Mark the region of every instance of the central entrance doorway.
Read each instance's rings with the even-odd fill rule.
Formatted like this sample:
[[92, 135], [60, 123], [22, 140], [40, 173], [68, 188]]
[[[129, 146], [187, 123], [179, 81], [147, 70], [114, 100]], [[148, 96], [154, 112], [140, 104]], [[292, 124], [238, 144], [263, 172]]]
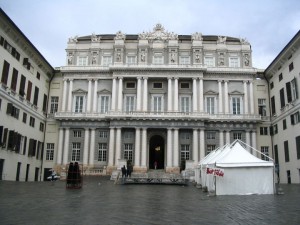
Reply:
[[155, 165], [154, 167], [155, 161], [157, 165], [157, 169], [164, 169], [164, 149], [165, 145], [163, 137], [162, 137], [159, 135], [154, 135], [154, 136], [150, 138], [149, 149], [149, 169], [155, 169]]

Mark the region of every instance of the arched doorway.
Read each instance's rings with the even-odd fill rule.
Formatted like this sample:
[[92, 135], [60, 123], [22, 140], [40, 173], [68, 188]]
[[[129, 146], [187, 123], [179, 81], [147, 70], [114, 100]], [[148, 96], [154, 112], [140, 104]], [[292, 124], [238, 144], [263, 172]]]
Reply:
[[157, 163], [157, 169], [164, 169], [164, 148], [165, 146], [163, 137], [162, 137], [158, 135], [154, 135], [154, 136], [150, 138], [149, 149], [149, 169], [154, 169], [154, 164], [156, 160]]

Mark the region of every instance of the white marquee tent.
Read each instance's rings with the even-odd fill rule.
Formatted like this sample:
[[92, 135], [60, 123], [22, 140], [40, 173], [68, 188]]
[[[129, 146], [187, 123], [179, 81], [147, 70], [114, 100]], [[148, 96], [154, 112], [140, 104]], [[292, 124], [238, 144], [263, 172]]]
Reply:
[[212, 152], [199, 162], [198, 174], [199, 174], [198, 178], [196, 182], [201, 184], [203, 187], [207, 187], [208, 191], [215, 191], [215, 195], [237, 195], [260, 194], [274, 194], [274, 162], [270, 157], [270, 161], [261, 160], [247, 151], [241, 144], [245, 144], [238, 140], [229, 145], [226, 145]]

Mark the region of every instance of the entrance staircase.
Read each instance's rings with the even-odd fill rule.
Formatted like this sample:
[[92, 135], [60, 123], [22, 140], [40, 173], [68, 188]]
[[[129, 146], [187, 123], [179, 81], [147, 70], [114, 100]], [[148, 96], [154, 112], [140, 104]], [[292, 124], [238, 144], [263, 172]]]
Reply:
[[146, 173], [137, 173], [133, 172], [130, 177], [122, 177], [122, 175], [120, 171], [119, 170], [117, 176], [112, 177], [111, 179], [116, 181], [115, 182], [115, 183], [122, 184], [164, 184], [183, 185], [187, 185], [187, 181], [181, 174], [177, 174], [167, 173], [163, 170], [150, 170]]

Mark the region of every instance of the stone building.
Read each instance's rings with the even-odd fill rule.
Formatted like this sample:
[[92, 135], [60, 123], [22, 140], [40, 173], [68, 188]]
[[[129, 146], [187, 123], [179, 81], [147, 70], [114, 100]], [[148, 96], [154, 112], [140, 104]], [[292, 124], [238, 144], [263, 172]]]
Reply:
[[300, 32], [298, 32], [272, 62], [265, 71], [266, 78], [269, 82], [269, 86], [271, 109], [271, 130], [272, 144], [275, 162], [279, 165], [280, 180], [284, 183], [300, 183], [300, 103], [299, 99], [300, 59]]
[[54, 74], [54, 70], [46, 60], [30, 41], [5, 13], [0, 9], [0, 75], [1, 79], [0, 84], [0, 180], [37, 181], [41, 179], [41, 169], [43, 164], [44, 134], [45, 136], [46, 115], [50, 81]]
[[87, 172], [105, 170], [108, 175], [126, 160], [131, 162], [135, 171], [144, 172], [154, 168], [154, 162], [158, 163], [158, 168], [170, 172], [178, 173], [186, 161], [195, 165], [209, 152], [236, 139], [240, 139], [249, 145], [263, 150], [266, 155], [273, 156], [270, 150], [271, 140], [268, 133], [269, 117], [268, 86], [262, 72], [252, 67], [251, 45], [244, 39], [221, 36], [209, 36], [196, 32], [190, 35], [181, 35], [165, 30], [161, 24], [157, 24], [152, 31], [131, 35], [119, 31], [115, 34], [104, 34], [70, 38], [68, 42], [66, 65], [61, 67], [52, 80], [49, 97], [49, 114], [47, 122], [44, 167], [47, 169], [55, 166], [57, 170], [63, 170], [70, 161], [79, 161]]

